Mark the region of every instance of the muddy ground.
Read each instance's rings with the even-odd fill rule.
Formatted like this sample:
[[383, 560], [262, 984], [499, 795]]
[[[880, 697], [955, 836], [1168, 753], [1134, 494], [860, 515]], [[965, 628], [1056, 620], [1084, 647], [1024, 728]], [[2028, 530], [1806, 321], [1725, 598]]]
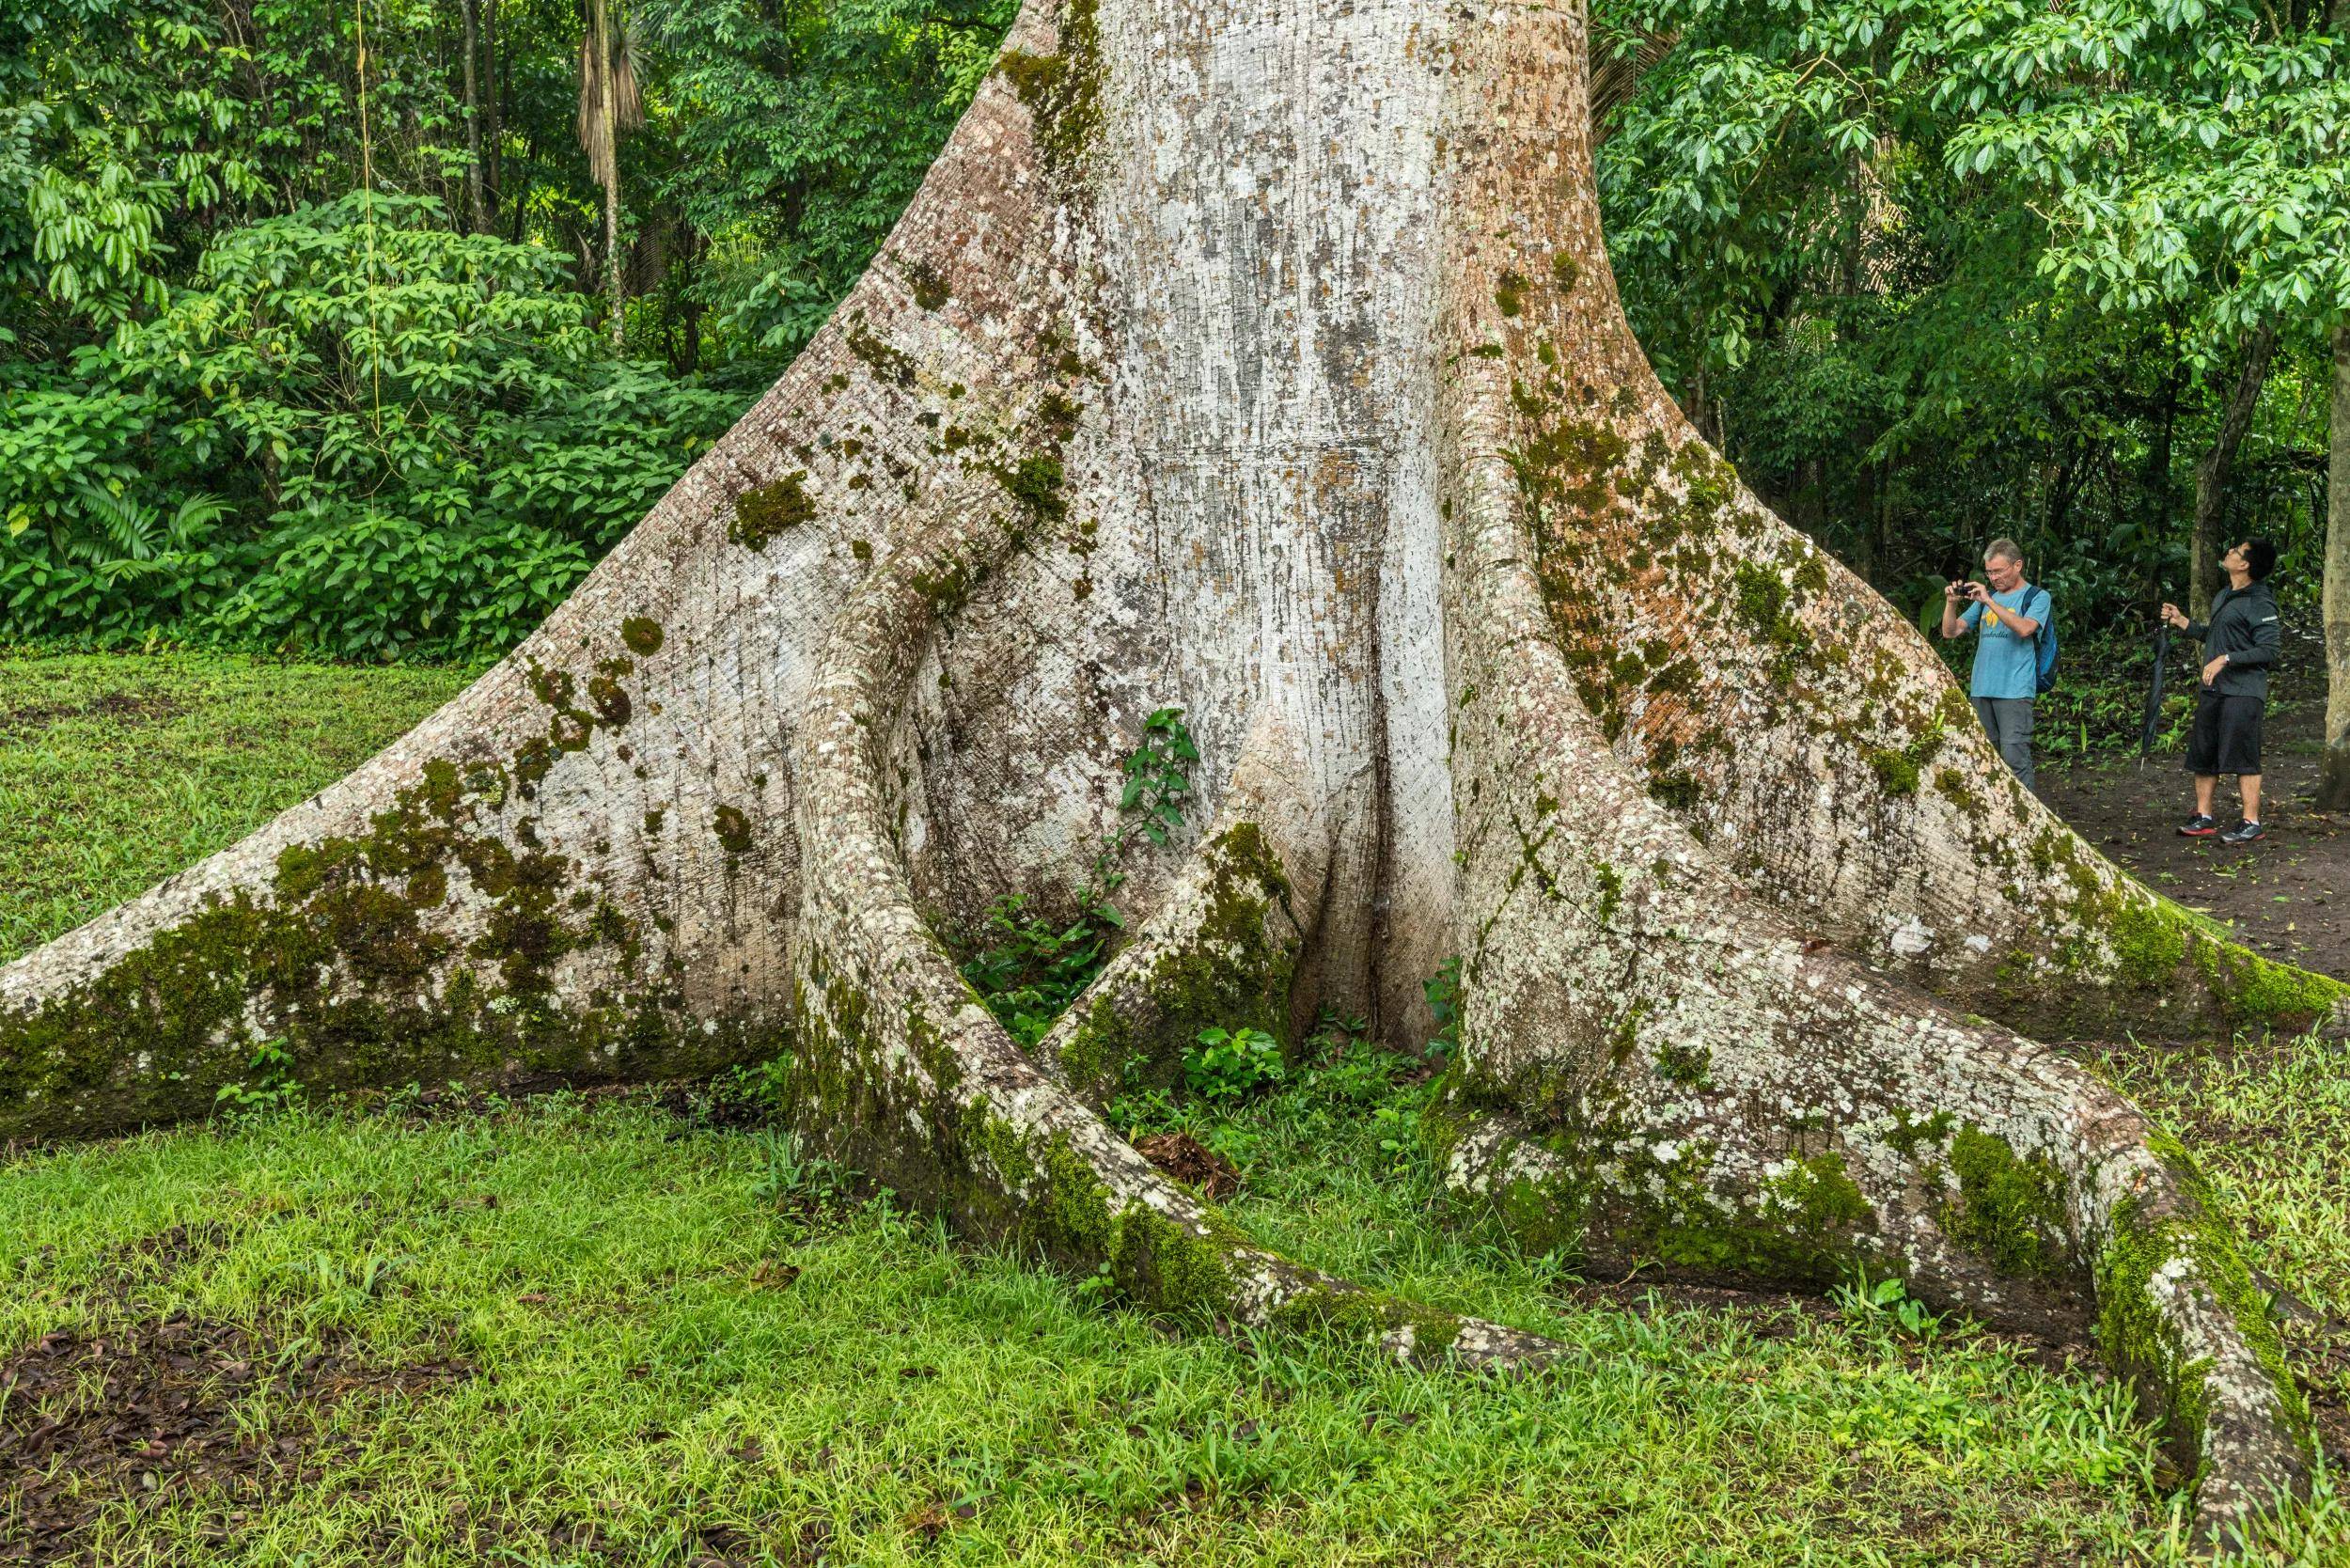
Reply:
[[[2038, 769], [2044, 800], [2101, 851], [2166, 896], [2232, 925], [2242, 940], [2268, 956], [2350, 980], [2350, 816], [2315, 811], [2310, 804], [2316, 778], [2323, 713], [2322, 683], [2306, 674], [2280, 676], [2265, 725], [2263, 816], [2268, 836], [2242, 849], [2177, 836], [2175, 828], [2193, 809], [2192, 781], [2183, 769], [2183, 745], [2158, 751], [2148, 760], [2105, 760]], [[2214, 812], [2226, 828], [2239, 817], [2235, 779], [2222, 777]]]

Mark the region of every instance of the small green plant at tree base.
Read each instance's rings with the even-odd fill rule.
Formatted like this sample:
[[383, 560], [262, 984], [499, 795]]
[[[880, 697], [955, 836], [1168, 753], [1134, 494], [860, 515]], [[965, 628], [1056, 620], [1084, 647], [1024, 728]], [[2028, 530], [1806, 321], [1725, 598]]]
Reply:
[[223, 1085], [215, 1095], [215, 1109], [230, 1116], [254, 1116], [282, 1109], [301, 1101], [304, 1087], [292, 1078], [293, 1059], [278, 1040], [261, 1041], [248, 1061], [249, 1081], [242, 1080]]
[[1387, 1105], [1375, 1107], [1374, 1118], [1380, 1135], [1377, 1145], [1389, 1174], [1401, 1173], [1420, 1156], [1419, 1114], [1417, 1107]]
[[1439, 1062], [1449, 1060], [1458, 1047], [1461, 1017], [1461, 961], [1457, 955], [1446, 959], [1434, 977], [1423, 983], [1423, 995], [1436, 1024], [1435, 1033], [1428, 1043], [1427, 1055]]
[[846, 1208], [856, 1183], [855, 1173], [833, 1159], [806, 1152], [795, 1134], [776, 1130], [763, 1135], [760, 1151], [766, 1168], [752, 1188], [755, 1197], [762, 1203], [813, 1214]]
[[1103, 918], [1101, 906], [1086, 904], [1075, 921], [1065, 925], [1027, 914], [1026, 895], [1014, 894], [999, 899], [988, 913], [987, 927], [995, 939], [991, 946], [964, 965], [962, 972], [1001, 1024], [1026, 1046], [1039, 1043], [1056, 1020], [1098, 974], [1106, 959], [1107, 939], [1115, 924]]
[[985, 923], [993, 943], [963, 964], [960, 971], [999, 1022], [1024, 1045], [1039, 1044], [1055, 1021], [1097, 977], [1107, 961], [1125, 921], [1109, 898], [1125, 878], [1118, 861], [1136, 833], [1164, 847], [1183, 820], [1183, 799], [1191, 790], [1184, 765], [1199, 755], [1177, 708], [1157, 709], [1146, 719], [1142, 740], [1121, 763], [1120, 824], [1102, 839], [1087, 886], [1078, 893], [1076, 918], [1065, 924], [1029, 914], [1025, 894], [1007, 894], [991, 905]]
[[1847, 1323], [1863, 1331], [1897, 1330], [1908, 1338], [1921, 1343], [1935, 1341], [1945, 1331], [1944, 1318], [1909, 1294], [1901, 1278], [1889, 1277], [1872, 1281], [1863, 1273], [1835, 1289], [1833, 1299]]
[[1185, 1047], [1183, 1055], [1186, 1087], [1195, 1094], [1209, 1100], [1239, 1100], [1282, 1081], [1288, 1074], [1279, 1044], [1271, 1035], [1250, 1027], [1232, 1030], [1213, 1027], [1199, 1031], [1195, 1044]]
[[1123, 761], [1125, 779], [1120, 801], [1120, 813], [1141, 813], [1131, 827], [1123, 827], [1113, 838], [1113, 848], [1121, 845], [1131, 831], [1140, 830], [1154, 845], [1167, 845], [1171, 829], [1181, 825], [1183, 814], [1183, 798], [1189, 793], [1189, 780], [1183, 765], [1198, 760], [1197, 746], [1182, 720], [1182, 710], [1165, 707], [1152, 713], [1145, 721], [1143, 741]]

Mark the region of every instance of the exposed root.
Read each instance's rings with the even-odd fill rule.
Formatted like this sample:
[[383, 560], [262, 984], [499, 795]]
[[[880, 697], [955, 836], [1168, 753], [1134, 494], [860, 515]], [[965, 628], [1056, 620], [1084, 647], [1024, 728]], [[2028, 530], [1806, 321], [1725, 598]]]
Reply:
[[1104, 1105], [1127, 1088], [1175, 1088], [1182, 1080], [1183, 1050], [1207, 1027], [1255, 1027], [1282, 1040], [1292, 1035], [1291, 1000], [1297, 961], [1307, 938], [1297, 911], [1316, 906], [1321, 866], [1293, 794], [1270, 760], [1284, 754], [1277, 740], [1260, 734], [1228, 792], [1215, 826], [1203, 836], [1152, 916], [1042, 1041], [1034, 1054], [1045, 1072], [1090, 1105]]
[[[1445, 622], [1458, 718], [1452, 764], [1459, 812], [1465, 1001], [1461, 1059], [1435, 1127], [1448, 1144], [1452, 1184], [1533, 1245], [1605, 1262], [1655, 1262], [1701, 1277], [1822, 1286], [1856, 1262], [1902, 1276], [1924, 1298], [2068, 1338], [2091, 1329], [2199, 1479], [2198, 1525], [2207, 1535], [2306, 1481], [2307, 1418], [2256, 1293], [2182, 1151], [2158, 1141], [2134, 1108], [2066, 1058], [1871, 971], [1752, 893], [1724, 863], [1739, 846], [1699, 839], [1671, 792], [1612, 751], [1568, 621], [1544, 578], [1543, 508], [1595, 517], [1613, 494], [1605, 478], [1569, 494], [1539, 472], [1539, 448], [1565, 444], [1543, 403], [1554, 380], [1625, 384], [1623, 415], [1651, 384], [1600, 277], [1526, 286], [1550, 259], [1509, 232], [1465, 225], [1454, 233], [1456, 356], [1440, 397], [1439, 470], [1449, 475]], [[1526, 212], [1530, 242], [1548, 243], [1596, 216], [1532, 178], [1535, 133], [1491, 133], [1465, 147], [1468, 212]], [[1511, 126], [1580, 125], [1579, 105], [1516, 103], [1494, 120]], [[1486, 49], [1564, 47], [1543, 21], [1528, 38], [1485, 37]], [[1552, 81], [1530, 63], [1512, 80]]]
[[[1005, 529], [972, 513], [943, 524], [882, 567], [844, 607], [799, 728], [804, 901], [796, 962], [797, 1050], [785, 1092], [790, 1111], [808, 1138], [912, 1200], [945, 1214], [966, 1235], [1013, 1242], [1078, 1275], [1107, 1275], [1127, 1296], [1154, 1309], [1246, 1325], [1333, 1333], [1410, 1364], [1527, 1369], [1559, 1349], [1536, 1335], [1433, 1310], [1308, 1269], [1249, 1241], [1214, 1207], [1161, 1174], [1074, 1094], [1029, 1059], [973, 995], [914, 905], [892, 824], [892, 780], [883, 762], [890, 731], [901, 722], [907, 675], [932, 620], [916, 580], [942, 571], [985, 572], [1009, 546]], [[1260, 996], [1280, 966], [1272, 916], [1288, 879], [1265, 835], [1235, 821], [1211, 839], [1143, 958], [1128, 967], [1117, 995], [1149, 995], [1148, 975], [1186, 929], [1209, 942], [1265, 943], [1273, 966], [1249, 991]], [[1146, 999], [1120, 1035], [1189, 1014]]]

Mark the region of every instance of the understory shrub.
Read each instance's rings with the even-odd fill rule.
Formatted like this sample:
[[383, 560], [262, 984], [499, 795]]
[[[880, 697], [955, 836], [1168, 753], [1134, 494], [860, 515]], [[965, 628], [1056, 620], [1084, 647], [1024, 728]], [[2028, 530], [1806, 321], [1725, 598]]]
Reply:
[[731, 420], [742, 401], [645, 364], [611, 358], [588, 321], [591, 301], [568, 288], [569, 259], [542, 247], [452, 231], [439, 205], [426, 198], [361, 194], [217, 234], [195, 272], [159, 311], [0, 391], [0, 638], [120, 646], [161, 639], [346, 658], [460, 657], [500, 651], [530, 630]]

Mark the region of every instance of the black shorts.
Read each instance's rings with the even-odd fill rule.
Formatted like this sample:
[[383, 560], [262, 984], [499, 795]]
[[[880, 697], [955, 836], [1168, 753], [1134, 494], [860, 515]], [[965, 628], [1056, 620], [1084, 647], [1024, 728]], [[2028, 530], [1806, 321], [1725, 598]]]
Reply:
[[2257, 696], [2228, 696], [2207, 689], [2201, 690], [2186, 753], [2186, 769], [2196, 776], [2261, 774], [2262, 727], [2264, 698]]

